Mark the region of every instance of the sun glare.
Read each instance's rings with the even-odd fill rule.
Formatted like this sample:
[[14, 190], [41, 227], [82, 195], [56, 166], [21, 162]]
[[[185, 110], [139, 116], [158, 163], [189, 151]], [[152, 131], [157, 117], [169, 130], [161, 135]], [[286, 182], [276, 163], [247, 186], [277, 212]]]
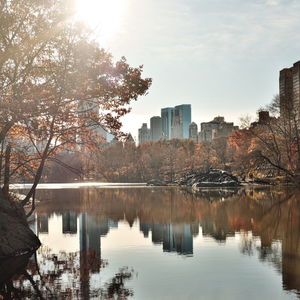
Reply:
[[94, 30], [95, 30], [97, 34], [100, 41], [105, 43], [114, 38], [115, 35], [121, 30], [121, 26], [124, 16], [126, 9], [126, 0], [77, 0], [76, 4], [77, 6], [78, 18], [83, 21]]

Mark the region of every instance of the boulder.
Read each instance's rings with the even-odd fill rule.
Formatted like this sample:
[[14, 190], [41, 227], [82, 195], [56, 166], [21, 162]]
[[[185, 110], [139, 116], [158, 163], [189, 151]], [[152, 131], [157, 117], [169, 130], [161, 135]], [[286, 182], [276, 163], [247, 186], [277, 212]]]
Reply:
[[40, 247], [40, 242], [36, 235], [32, 232], [28, 226], [21, 222], [16, 218], [0, 211], [0, 259], [8, 257], [13, 257], [30, 253]]
[[230, 174], [225, 171], [217, 169], [212, 169], [207, 172], [201, 172], [197, 171], [192, 173], [190, 172], [186, 174], [176, 182], [180, 185], [193, 187], [191, 188], [196, 189], [204, 187], [233, 187], [240, 186], [240, 183], [238, 179], [234, 176]]
[[151, 180], [147, 182], [147, 186], [166, 186], [166, 184], [160, 180], [154, 179]]
[[15, 257], [29, 253], [39, 248], [40, 242], [38, 238], [30, 229], [26, 221], [25, 214], [23, 208], [14, 202], [7, 199], [0, 192], [0, 259], [11, 257]]

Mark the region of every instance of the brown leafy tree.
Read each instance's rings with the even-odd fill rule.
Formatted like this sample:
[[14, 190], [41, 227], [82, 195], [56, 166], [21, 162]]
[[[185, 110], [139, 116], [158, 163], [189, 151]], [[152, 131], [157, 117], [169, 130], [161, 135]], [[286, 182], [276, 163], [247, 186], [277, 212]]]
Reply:
[[[96, 146], [102, 142], [101, 138], [97, 132], [99, 126], [119, 136], [121, 126], [120, 117], [130, 111], [130, 101], [135, 100], [141, 95], [145, 94], [151, 83], [150, 79], [141, 78], [142, 66], [135, 68], [128, 66], [125, 57], [114, 63], [111, 55], [105, 51], [96, 43], [89, 38], [89, 32], [74, 22], [69, 22], [67, 18], [70, 6], [68, 1], [46, 1], [39, 5], [34, 6], [33, 0], [28, 5], [14, 1], [2, 1], [2, 14], [9, 19], [18, 16], [20, 25], [23, 29], [13, 51], [14, 63], [8, 54], [6, 62], [1, 70], [2, 82], [8, 82], [2, 86], [1, 105], [4, 109], [0, 112], [0, 134], [2, 141], [8, 145], [10, 141], [14, 139], [14, 144], [24, 145], [23, 139], [30, 144], [36, 157], [36, 168], [33, 185], [23, 202], [25, 205], [34, 194], [37, 185], [40, 180], [46, 160], [64, 149], [73, 150], [80, 145], [80, 150]], [[12, 36], [19, 34], [19, 29], [8, 22], [6, 30], [8, 36]], [[50, 24], [57, 25], [52, 34], [48, 34]], [[27, 41], [21, 39], [25, 33], [33, 38]], [[1, 47], [4, 52], [8, 52], [3, 41]], [[31, 54], [31, 56], [21, 56], [21, 51]], [[15, 134], [8, 138], [8, 134], [15, 129]], [[41, 19], [31, 18], [32, 15], [38, 15]], [[4, 175], [6, 187], [9, 179]], [[32, 49], [34, 45], [38, 49], [35, 53]], [[25, 18], [29, 18], [28, 22], [21, 22]], [[29, 49], [21, 50], [28, 44]], [[20, 151], [17, 146], [14, 152]], [[36, 40], [36, 36], [44, 37]], [[8, 158], [5, 166], [9, 165]], [[10, 68], [7, 72], [4, 67]]]
[[299, 125], [296, 116], [296, 111], [292, 109], [284, 109], [280, 108], [279, 97], [275, 96], [271, 104], [267, 107], [272, 115], [259, 122], [253, 124], [246, 129], [243, 129], [231, 135], [229, 140], [230, 144], [236, 148], [235, 156], [235, 160], [241, 169], [252, 171], [256, 171], [262, 175], [284, 175], [291, 179], [294, 183], [299, 184], [300, 150]]

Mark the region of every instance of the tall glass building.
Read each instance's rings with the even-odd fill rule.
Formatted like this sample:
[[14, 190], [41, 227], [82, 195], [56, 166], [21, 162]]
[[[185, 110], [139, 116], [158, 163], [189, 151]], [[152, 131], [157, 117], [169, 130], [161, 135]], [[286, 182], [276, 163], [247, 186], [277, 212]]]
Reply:
[[160, 116], [155, 116], [150, 119], [150, 128], [151, 140], [153, 141], [157, 141], [161, 139], [162, 137], [162, 120]]
[[161, 109], [162, 127], [162, 131], [163, 139], [171, 139], [171, 135], [172, 119], [172, 113], [174, 109], [175, 108], [168, 107], [167, 108], [163, 108]]
[[181, 104], [183, 105], [175, 106], [172, 112], [171, 127], [171, 138], [186, 139], [190, 138], [189, 137], [189, 127], [191, 123], [191, 105], [189, 104]]

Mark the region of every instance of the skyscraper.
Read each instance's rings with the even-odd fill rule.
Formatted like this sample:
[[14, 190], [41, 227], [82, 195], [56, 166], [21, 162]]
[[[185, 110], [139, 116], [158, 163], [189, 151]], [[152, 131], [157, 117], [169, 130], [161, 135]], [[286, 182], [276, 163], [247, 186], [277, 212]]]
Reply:
[[96, 100], [97, 99], [91, 99], [87, 100], [82, 100], [79, 102], [80, 112], [80, 116], [83, 116], [87, 118], [86, 123], [85, 125], [89, 127], [91, 129], [95, 139], [99, 139], [99, 138], [103, 139], [103, 142], [107, 140], [107, 134], [108, 134], [103, 127], [93, 120], [92, 116], [94, 115], [96, 119], [97, 118], [99, 117], [99, 106]]
[[291, 116], [291, 113], [294, 113], [297, 121], [300, 122], [300, 60], [299, 62], [294, 63], [293, 67], [284, 69], [280, 71], [279, 85], [280, 107], [280, 112], [282, 116], [286, 115]]
[[174, 109], [175, 108], [166, 107], [168, 108], [163, 108], [161, 109], [162, 127], [162, 131], [163, 139], [171, 139], [171, 134], [172, 116], [172, 112]]
[[162, 137], [162, 118], [159, 116], [155, 116], [150, 119], [150, 128], [151, 140], [153, 141], [157, 141], [161, 139]]
[[196, 142], [198, 141], [198, 127], [196, 123], [194, 122], [192, 122], [189, 127], [189, 139], [191, 139]]
[[293, 75], [292, 68], [288, 69], [289, 68], [286, 68], [280, 71], [279, 86], [280, 106], [280, 111], [281, 115], [282, 115], [289, 112], [288, 111], [292, 110], [293, 104]]
[[150, 141], [150, 130], [147, 126], [147, 123], [143, 123], [141, 128], [139, 129], [138, 130], [138, 139], [139, 145], [144, 143]]
[[189, 126], [191, 122], [191, 105], [189, 104], [181, 104], [183, 105], [175, 106], [172, 112], [172, 117], [171, 138], [188, 139], [189, 137]]
[[202, 142], [210, 142], [214, 139], [218, 137], [226, 137], [233, 132], [237, 130], [238, 130], [238, 126], [235, 126], [233, 122], [225, 122], [225, 121], [224, 117], [218, 116], [213, 119], [213, 120], [209, 122], [205, 122], [201, 123], [201, 131], [199, 134], [199, 141]]

